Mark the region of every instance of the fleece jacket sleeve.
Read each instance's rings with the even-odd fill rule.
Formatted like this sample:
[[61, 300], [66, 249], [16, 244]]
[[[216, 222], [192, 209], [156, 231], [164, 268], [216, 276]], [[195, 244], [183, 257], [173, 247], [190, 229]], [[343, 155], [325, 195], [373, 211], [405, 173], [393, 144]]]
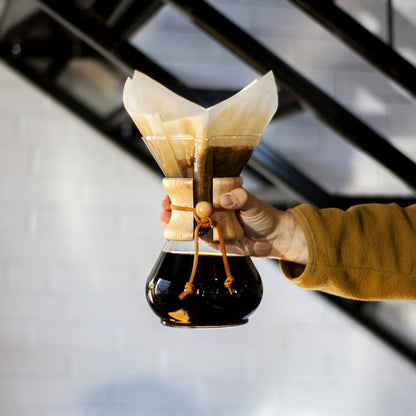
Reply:
[[308, 259], [306, 267], [285, 261], [281, 261], [281, 268], [285, 276], [301, 288], [321, 291], [343, 297], [362, 300], [416, 300], [416, 204], [403, 208], [395, 204], [365, 204], [355, 206], [345, 211], [337, 208], [317, 209], [309, 205], [301, 205], [290, 210], [295, 216], [305, 235], [308, 249]]

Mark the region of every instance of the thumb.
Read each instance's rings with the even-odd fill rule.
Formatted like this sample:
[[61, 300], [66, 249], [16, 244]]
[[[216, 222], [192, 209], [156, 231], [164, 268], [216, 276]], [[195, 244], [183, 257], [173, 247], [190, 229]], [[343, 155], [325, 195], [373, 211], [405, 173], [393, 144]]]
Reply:
[[277, 223], [278, 216], [277, 218], [278, 211], [270, 205], [262, 201], [247, 191], [243, 188], [237, 188], [220, 196], [219, 202], [222, 207], [228, 210], [239, 210], [239, 218], [245, 228], [249, 227], [252, 233], [267, 235], [275, 230]]
[[219, 197], [219, 202], [222, 207], [229, 210], [237, 210], [244, 211], [250, 209], [254, 204], [254, 199], [258, 199], [252, 195], [248, 193], [245, 189], [240, 187], [233, 190], [227, 193], [223, 194]]

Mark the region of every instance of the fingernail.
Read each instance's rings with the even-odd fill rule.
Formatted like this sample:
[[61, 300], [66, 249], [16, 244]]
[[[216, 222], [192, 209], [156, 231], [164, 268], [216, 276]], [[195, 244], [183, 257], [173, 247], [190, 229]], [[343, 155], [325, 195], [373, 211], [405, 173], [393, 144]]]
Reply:
[[220, 201], [219, 201], [221, 205], [225, 207], [228, 206], [232, 206], [234, 203], [234, 198], [232, 194], [227, 193], [220, 196]]

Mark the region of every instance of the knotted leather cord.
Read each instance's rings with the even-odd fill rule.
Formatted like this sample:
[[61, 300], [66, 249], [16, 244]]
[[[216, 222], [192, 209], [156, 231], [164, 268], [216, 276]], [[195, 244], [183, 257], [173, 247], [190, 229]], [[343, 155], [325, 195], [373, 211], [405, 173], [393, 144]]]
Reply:
[[[171, 204], [170, 207], [174, 210], [193, 212], [195, 220], [197, 224], [194, 231], [194, 247], [195, 245], [193, 264], [191, 274], [189, 279], [185, 286], [184, 291], [179, 295], [179, 299], [182, 300], [188, 295], [193, 293], [195, 288], [193, 283], [195, 276], [198, 263], [199, 253], [199, 232], [200, 228], [205, 228], [214, 227], [217, 229], [225, 272], [227, 277], [224, 283], [224, 285], [228, 290], [230, 294], [233, 294], [231, 287], [232, 283], [235, 279], [231, 274], [229, 265], [226, 253], [224, 239], [220, 225], [214, 220], [212, 214], [211, 216], [201, 217], [197, 215], [195, 208], [191, 207], [182, 207]], [[221, 208], [213, 208], [213, 211], [221, 211]]]

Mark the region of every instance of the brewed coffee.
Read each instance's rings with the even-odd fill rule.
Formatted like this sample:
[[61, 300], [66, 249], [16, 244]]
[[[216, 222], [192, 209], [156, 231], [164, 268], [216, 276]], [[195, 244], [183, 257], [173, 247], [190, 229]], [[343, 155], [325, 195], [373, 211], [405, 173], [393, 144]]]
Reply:
[[[205, 154], [199, 155], [209, 165], [209, 177], [235, 177], [239, 175], [253, 153], [254, 147], [252, 146], [213, 146], [208, 148]], [[177, 160], [177, 164], [183, 177], [192, 177], [195, 160], [193, 155], [185, 159], [181, 159]]]
[[170, 326], [197, 327], [208, 327], [240, 325], [248, 321], [248, 317], [257, 307], [261, 301], [263, 289], [261, 279], [250, 257], [229, 256], [228, 260], [231, 271], [235, 279], [232, 285], [232, 295], [224, 285], [226, 277], [222, 255], [200, 254], [196, 273], [194, 281], [195, 289], [193, 293], [180, 300], [178, 296], [183, 292], [185, 284], [190, 277], [194, 255], [173, 253], [163, 251], [149, 276], [146, 287], [147, 300], [154, 312], [160, 317], [163, 324]]

